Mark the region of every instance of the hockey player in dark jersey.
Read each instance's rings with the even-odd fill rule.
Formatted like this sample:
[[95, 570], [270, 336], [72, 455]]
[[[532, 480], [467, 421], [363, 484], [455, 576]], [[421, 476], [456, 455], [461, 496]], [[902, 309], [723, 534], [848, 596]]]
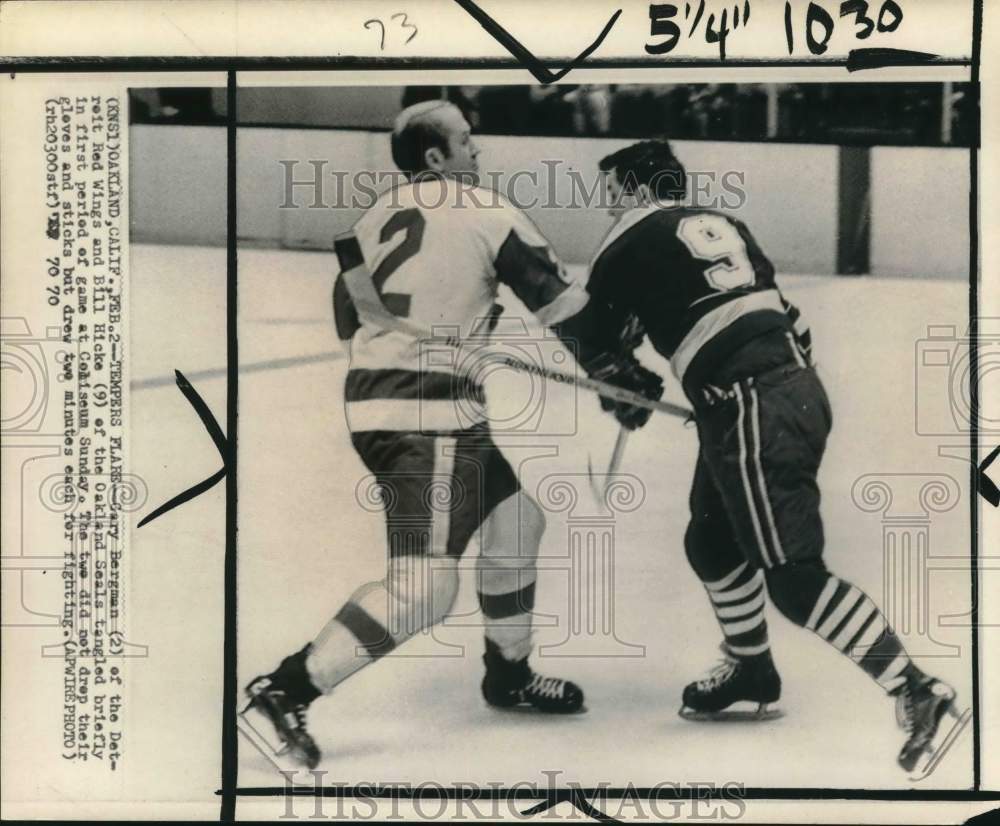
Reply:
[[695, 720], [748, 715], [737, 710], [749, 700], [758, 719], [771, 716], [782, 687], [770, 651], [764, 613], [765, 593], [787, 619], [815, 633], [852, 660], [897, 701], [898, 717], [908, 735], [897, 762], [908, 771], [930, 746], [945, 711], [954, 712], [954, 689], [918, 669], [876, 605], [862, 590], [828, 571], [822, 558], [824, 542], [817, 475], [832, 421], [828, 398], [812, 364], [810, 336], [796, 309], [784, 300], [776, 284], [774, 268], [743, 223], [724, 213], [686, 205], [686, 172], [666, 141], [645, 141], [605, 157], [600, 163], [616, 222], [593, 259], [587, 291], [610, 309], [619, 329], [639, 330], [629, 344], [638, 346], [643, 329], [657, 352], [666, 358], [692, 404], [700, 445], [690, 497], [691, 517], [684, 541], [687, 558], [703, 584], [722, 630], [724, 661], [709, 676], [684, 688], [681, 715]]

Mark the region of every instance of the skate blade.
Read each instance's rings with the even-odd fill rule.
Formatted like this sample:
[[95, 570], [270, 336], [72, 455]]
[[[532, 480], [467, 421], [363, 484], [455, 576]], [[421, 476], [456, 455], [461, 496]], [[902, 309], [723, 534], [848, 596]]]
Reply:
[[303, 764], [302, 760], [298, 759], [291, 753], [289, 745], [282, 740], [266, 716], [250, 703], [237, 714], [237, 730], [254, 748], [262, 756], [293, 785], [315, 785], [315, 778]]
[[941, 762], [968, 725], [972, 717], [972, 709], [969, 708], [960, 713], [953, 698], [949, 701], [946, 711], [947, 715], [954, 718], [953, 722], [946, 733], [942, 735], [940, 723], [936, 738], [928, 747], [914, 768], [917, 773], [909, 776], [910, 781], [918, 782], [926, 778], [937, 769]]
[[256, 744], [266, 747], [269, 753], [279, 756], [287, 752], [288, 747], [266, 715], [258, 709], [250, 702], [237, 714], [237, 726], [241, 732]]
[[526, 704], [520, 704], [512, 706], [499, 706], [486, 703], [488, 709], [505, 714], [552, 718], [567, 717], [572, 717], [584, 714], [588, 712], [588, 708], [585, 704], [573, 711], [559, 712], [545, 712]]
[[763, 722], [778, 719], [784, 716], [783, 710], [770, 704], [764, 703], [756, 709], [726, 709], [715, 712], [704, 712], [691, 709], [685, 706], [680, 709], [678, 713], [682, 719], [698, 722]]

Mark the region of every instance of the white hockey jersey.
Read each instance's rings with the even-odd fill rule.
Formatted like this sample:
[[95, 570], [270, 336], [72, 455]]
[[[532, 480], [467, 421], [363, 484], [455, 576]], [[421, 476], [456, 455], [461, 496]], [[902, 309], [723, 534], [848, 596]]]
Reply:
[[[534, 224], [518, 209], [493, 190], [473, 188], [449, 179], [433, 179], [388, 190], [359, 220], [353, 229], [375, 291], [365, 290], [369, 300], [376, 295], [384, 310], [436, 335], [456, 336], [465, 339], [488, 332], [499, 282], [507, 284], [543, 325], [551, 326], [578, 313], [589, 301], [585, 288], [566, 279], [564, 268]], [[460, 350], [426, 341], [404, 331], [387, 329], [377, 313], [366, 312], [364, 301], [339, 277], [335, 288], [334, 307], [339, 337], [350, 342], [350, 366], [344, 391], [348, 426], [354, 432], [376, 430], [449, 431], [467, 429], [485, 421], [482, 391]]]

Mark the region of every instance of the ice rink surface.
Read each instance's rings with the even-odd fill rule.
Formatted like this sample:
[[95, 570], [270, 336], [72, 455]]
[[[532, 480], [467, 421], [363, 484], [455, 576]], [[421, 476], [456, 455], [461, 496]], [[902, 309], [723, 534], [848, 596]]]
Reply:
[[[559, 511], [550, 503], [537, 594], [536, 670], [578, 681], [587, 693], [588, 713], [564, 718], [506, 714], [486, 708], [479, 694], [482, 645], [472, 578], [466, 573], [453, 619], [364, 671], [312, 706], [310, 720], [330, 783], [453, 781], [503, 784], [548, 782], [543, 771], [558, 771], [558, 784], [651, 786], [666, 782], [733, 782], [755, 787], [900, 788], [970, 788], [972, 745], [968, 730], [931, 777], [915, 785], [894, 764], [903, 735], [895, 726], [892, 702], [850, 661], [768, 609], [772, 648], [783, 682], [783, 719], [766, 723], [691, 723], [677, 717], [681, 689], [718, 660], [719, 631], [700, 585], [686, 563], [682, 545], [697, 435], [679, 420], [660, 414], [630, 439], [621, 471], [640, 481], [642, 504], [613, 516], [613, 577], [597, 576], [595, 589], [612, 598], [610, 628], [583, 609], [581, 633], [574, 633], [567, 563], [568, 539], [593, 517], [608, 530], [609, 520], [582, 480], [588, 456], [605, 464], [617, 429], [592, 396], [547, 386], [543, 414], [548, 433], [498, 436], [530, 493], [544, 497], [554, 481], [564, 480], [578, 494], [572, 506]], [[357, 504], [356, 485], [367, 473], [349, 446], [340, 394], [347, 361], [331, 328], [332, 255], [242, 248], [239, 254], [239, 686], [312, 638], [358, 584], [382, 577], [385, 555], [381, 515]], [[939, 444], [961, 444], [962, 439], [917, 435], [914, 414], [916, 393], [947, 386], [946, 374], [925, 368], [916, 354], [930, 324], [965, 327], [968, 293], [963, 282], [784, 275], [778, 283], [812, 325], [816, 359], [833, 404], [834, 426], [821, 476], [829, 568], [868, 591], [881, 606], [897, 577], [885, 573], [884, 532], [894, 516], [926, 535], [935, 564], [923, 610], [900, 602], [890, 611], [921, 666], [955, 685], [963, 709], [970, 703], [969, 573], [939, 558], [968, 556], [968, 464], [938, 454]], [[182, 370], [225, 426], [225, 250], [137, 245], [132, 250], [133, 465], [150, 486], [150, 507], [211, 474], [221, 465], [210, 439], [173, 383], [173, 370]], [[215, 723], [201, 731], [197, 720], [217, 720], [222, 672], [191, 671], [184, 663], [217, 661], [221, 651], [224, 494], [221, 486], [137, 532], [138, 600], [178, 599], [178, 626], [139, 629], [156, 657], [177, 658], [176, 683], [167, 691], [137, 678], [135, 691], [165, 693], [158, 730], [178, 729], [178, 743], [163, 742], [162, 750], [179, 749], [185, 736], [218, 741]], [[241, 739], [239, 786], [282, 786], [273, 765]], [[892, 509], [862, 510], [851, 490], [866, 473], [890, 478]], [[923, 510], [918, 492], [924, 476], [952, 478], [960, 495], [940, 513]], [[532, 389], [524, 377], [500, 375], [488, 388], [493, 403], [510, 405]], [[666, 375], [664, 362], [645, 347], [640, 359]], [[214, 785], [218, 768], [191, 765]], [[474, 543], [465, 556], [469, 568], [478, 550]]]

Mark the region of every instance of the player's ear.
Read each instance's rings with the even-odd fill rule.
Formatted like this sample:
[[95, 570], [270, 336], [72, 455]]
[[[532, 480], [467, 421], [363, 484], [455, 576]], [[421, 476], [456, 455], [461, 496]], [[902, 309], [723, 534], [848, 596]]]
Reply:
[[442, 170], [444, 166], [445, 158], [444, 154], [440, 148], [432, 147], [425, 150], [424, 155], [424, 160], [427, 168], [431, 170], [438, 171]]
[[644, 206], [647, 206], [653, 202], [653, 198], [649, 186], [644, 183], [639, 183], [635, 190], [635, 193], [640, 204]]

